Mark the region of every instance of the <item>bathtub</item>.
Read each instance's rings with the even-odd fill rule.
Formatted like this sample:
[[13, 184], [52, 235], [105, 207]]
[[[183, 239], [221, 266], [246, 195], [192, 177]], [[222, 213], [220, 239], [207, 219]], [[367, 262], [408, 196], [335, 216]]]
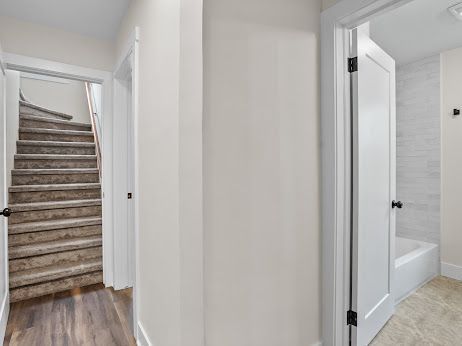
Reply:
[[438, 274], [439, 270], [438, 260], [439, 256], [438, 245], [430, 243], [403, 238], [396, 236], [396, 249], [394, 281], [395, 286], [394, 289], [395, 302], [396, 304], [411, 294], [425, 283], [433, 278]]

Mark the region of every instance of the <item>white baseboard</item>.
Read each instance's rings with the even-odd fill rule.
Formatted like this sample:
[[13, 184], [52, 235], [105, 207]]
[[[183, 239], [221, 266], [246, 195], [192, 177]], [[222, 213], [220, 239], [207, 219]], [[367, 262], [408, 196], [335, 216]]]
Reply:
[[455, 265], [447, 263], [441, 262], [441, 275], [447, 277], [457, 280], [462, 281], [462, 267], [460, 266]]
[[[137, 346], [154, 346], [154, 345], [150, 340], [145, 331], [141, 323], [139, 322], [138, 321], [137, 340]], [[310, 346], [321, 346], [323, 345], [322, 341], [319, 341], [315, 343]]]
[[6, 295], [3, 301], [0, 306], [0, 339], [2, 345], [5, 335], [8, 318], [9, 312], [9, 294], [6, 294]]
[[141, 323], [141, 322], [138, 321], [137, 340], [137, 346], [154, 346], [154, 345], [150, 340], [143, 327]]

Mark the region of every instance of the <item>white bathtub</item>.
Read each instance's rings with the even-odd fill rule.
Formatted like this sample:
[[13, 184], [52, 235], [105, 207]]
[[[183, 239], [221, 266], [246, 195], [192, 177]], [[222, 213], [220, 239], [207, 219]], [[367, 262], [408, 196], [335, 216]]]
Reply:
[[396, 304], [408, 296], [428, 281], [437, 275], [439, 271], [438, 260], [439, 254], [438, 245], [430, 243], [403, 238], [396, 236], [396, 248], [395, 271], [394, 279], [395, 285], [394, 289], [395, 301]]

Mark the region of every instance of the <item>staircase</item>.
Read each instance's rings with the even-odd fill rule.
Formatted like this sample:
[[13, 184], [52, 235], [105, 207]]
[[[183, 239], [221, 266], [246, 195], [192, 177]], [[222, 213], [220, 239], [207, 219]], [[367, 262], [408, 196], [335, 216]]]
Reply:
[[19, 139], [12, 174], [12, 185], [9, 189], [9, 207], [13, 212], [9, 218], [9, 232], [8, 230], [10, 300], [14, 302], [65, 290], [102, 282], [102, 243], [101, 188], [95, 148], [94, 136], [91, 125], [72, 122], [72, 116], [20, 101]]

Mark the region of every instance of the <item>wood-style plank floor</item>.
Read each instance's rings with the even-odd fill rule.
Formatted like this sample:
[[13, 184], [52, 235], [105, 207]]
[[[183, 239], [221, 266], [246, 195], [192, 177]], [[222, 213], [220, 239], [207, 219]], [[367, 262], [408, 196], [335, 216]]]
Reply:
[[4, 345], [23, 346], [102, 345], [136, 345], [133, 335], [131, 289], [116, 291], [106, 288], [101, 284], [100, 284], [49, 295], [12, 304], [5, 337]]

